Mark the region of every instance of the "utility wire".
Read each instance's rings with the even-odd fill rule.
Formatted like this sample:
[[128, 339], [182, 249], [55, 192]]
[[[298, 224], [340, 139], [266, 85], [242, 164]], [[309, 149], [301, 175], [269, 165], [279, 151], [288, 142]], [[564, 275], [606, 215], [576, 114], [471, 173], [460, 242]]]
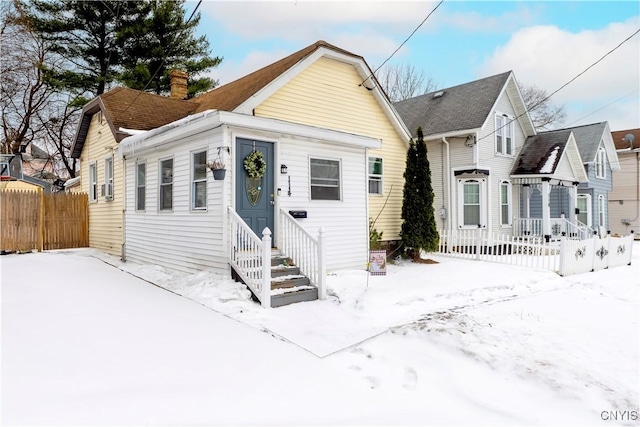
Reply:
[[635, 89], [635, 90], [628, 93], [621, 97], [602, 107], [597, 109], [582, 117], [576, 120], [575, 120], [567, 125], [565, 126], [569, 127], [574, 124], [610, 106], [626, 98], [632, 94], [636, 93], [640, 91], [640, 89]]
[[476, 140], [479, 141], [487, 138], [494, 134], [499, 130], [509, 125], [529, 112], [535, 110], [539, 106], [548, 100], [554, 95], [584, 74], [590, 69], [596, 65], [609, 55], [619, 48], [628, 41], [640, 32], [640, 28], [633, 33], [615, 47], [609, 51], [596, 61], [590, 65], [566, 83], [546, 97], [544, 98], [510, 121], [506, 121], [504, 125], [496, 129], [492, 132]]
[[366, 80], [370, 78], [395, 55], [413, 36], [417, 31], [439, 7], [445, 0], [441, 0], [436, 6], [422, 21], [411, 33], [395, 50], [388, 58], [384, 60], [380, 66], [379, 66], [368, 76], [358, 85], [362, 86]]
[[[128, 106], [123, 110], [122, 114], [124, 114], [137, 100], [142, 93], [146, 91], [146, 90], [153, 81], [166, 61], [166, 60], [172, 49], [171, 46], [165, 53], [164, 57], [163, 57], [161, 62], [142, 90], [138, 92], [134, 98]], [[189, 24], [200, 6], [203, 0], [199, 0], [199, 1], [189, 17], [185, 23], [185, 28]], [[173, 47], [178, 43], [175, 41]]]

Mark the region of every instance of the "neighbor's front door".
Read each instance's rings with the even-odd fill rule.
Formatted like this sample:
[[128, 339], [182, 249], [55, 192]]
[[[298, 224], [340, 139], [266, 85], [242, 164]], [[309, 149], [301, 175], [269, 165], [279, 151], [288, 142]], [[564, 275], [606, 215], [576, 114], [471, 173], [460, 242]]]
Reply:
[[[272, 231], [272, 242], [275, 242], [274, 229], [274, 150], [273, 143], [249, 139], [236, 138], [236, 162], [235, 166], [236, 176], [236, 212], [251, 228], [261, 239], [263, 230], [266, 226]], [[244, 160], [255, 151], [261, 152], [266, 164], [266, 170], [261, 178], [251, 178], [245, 169]]]

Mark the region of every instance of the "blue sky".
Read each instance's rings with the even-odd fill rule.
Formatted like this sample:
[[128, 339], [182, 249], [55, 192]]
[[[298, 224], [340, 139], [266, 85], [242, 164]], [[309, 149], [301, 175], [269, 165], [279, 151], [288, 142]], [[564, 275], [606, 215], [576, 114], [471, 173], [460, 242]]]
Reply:
[[[445, 0], [418, 31], [388, 63], [393, 64], [409, 64], [437, 82], [441, 89], [513, 69], [519, 83], [544, 89], [550, 94], [580, 73], [640, 28], [640, 1], [459, 1]], [[213, 54], [224, 57], [223, 63], [210, 74], [224, 85], [321, 39], [364, 57], [372, 68], [379, 66], [399, 46], [438, 3], [430, 1], [310, 1], [298, 0], [257, 2], [204, 0], [199, 9], [202, 15], [199, 30], [210, 42]], [[567, 118], [563, 126], [574, 126], [608, 120], [613, 131], [640, 127], [640, 34], [637, 35], [550, 99], [554, 104], [566, 106]], [[198, 2], [189, 0], [186, 7], [190, 12]]]

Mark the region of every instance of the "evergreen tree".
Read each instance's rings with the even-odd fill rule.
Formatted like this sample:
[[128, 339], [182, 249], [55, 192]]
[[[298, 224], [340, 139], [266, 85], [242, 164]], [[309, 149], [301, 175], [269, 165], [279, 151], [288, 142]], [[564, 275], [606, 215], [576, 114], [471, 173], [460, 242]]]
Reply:
[[132, 23], [121, 30], [118, 36], [123, 47], [122, 60], [123, 71], [119, 79], [129, 87], [142, 90], [148, 90], [158, 94], [166, 94], [170, 92], [169, 72], [173, 69], [179, 69], [187, 72], [189, 76], [188, 87], [190, 97], [216, 86], [218, 82], [206, 77], [195, 78], [201, 73], [220, 64], [222, 58], [209, 56], [209, 43], [204, 36], [196, 38], [194, 34], [201, 17], [199, 13], [193, 15], [190, 20], [185, 18], [184, 0], [150, 1], [145, 18]]
[[106, 92], [114, 82], [119, 81], [130, 87], [161, 93], [169, 93], [168, 72], [175, 67], [190, 73], [191, 94], [207, 90], [215, 86], [216, 82], [207, 78], [193, 78], [198, 74], [218, 65], [222, 59], [209, 56], [209, 45], [205, 37], [195, 38], [194, 33], [201, 14], [195, 14], [191, 20], [185, 19], [184, 0], [173, 1], [169, 0], [110, 0], [92, 1], [70, 0], [30, 0], [30, 18], [33, 29], [55, 44], [56, 50], [68, 63], [56, 70], [55, 77], [60, 86], [72, 92], [82, 95], [76, 99], [76, 104], [83, 104], [89, 99]]
[[404, 174], [405, 182], [403, 192], [402, 218], [403, 222], [400, 233], [405, 250], [415, 259], [419, 259], [421, 251], [433, 251], [437, 249], [439, 238], [433, 208], [433, 202], [434, 196], [431, 183], [431, 172], [422, 130], [419, 126], [417, 130], [417, 141], [411, 141], [407, 154], [406, 168]]

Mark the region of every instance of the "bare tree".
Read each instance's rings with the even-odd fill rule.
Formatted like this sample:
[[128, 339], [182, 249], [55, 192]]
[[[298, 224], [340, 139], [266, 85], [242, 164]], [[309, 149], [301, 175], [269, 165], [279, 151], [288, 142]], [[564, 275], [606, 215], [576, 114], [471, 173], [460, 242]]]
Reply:
[[559, 127], [564, 121], [566, 117], [566, 113], [563, 106], [555, 106], [547, 99], [548, 95], [546, 91], [534, 85], [527, 86], [517, 83], [527, 109], [535, 127], [538, 130], [550, 130]]
[[393, 102], [397, 102], [433, 91], [438, 88], [438, 84], [431, 76], [427, 76], [423, 70], [418, 70], [411, 64], [407, 64], [387, 65], [379, 70], [376, 77], [391, 100]]
[[2, 113], [2, 153], [16, 153], [33, 141], [42, 130], [41, 125], [36, 119], [36, 113], [43, 108], [54, 96], [55, 91], [46, 81], [47, 63], [51, 55], [51, 46], [29, 30], [28, 22], [23, 19], [15, 2], [1, 2], [2, 23], [0, 33], [1, 58], [0, 63], [0, 109]]

